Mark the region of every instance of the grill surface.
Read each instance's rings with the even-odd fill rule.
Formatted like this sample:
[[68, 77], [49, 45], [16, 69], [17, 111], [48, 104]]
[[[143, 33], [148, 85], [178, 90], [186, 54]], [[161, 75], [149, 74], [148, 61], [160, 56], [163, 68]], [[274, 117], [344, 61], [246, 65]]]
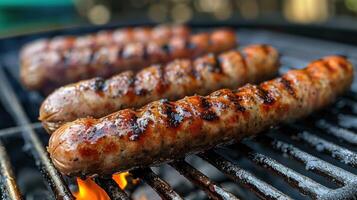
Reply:
[[[237, 187], [247, 188], [262, 199], [299, 199], [309, 197], [313, 199], [357, 199], [357, 193], [357, 91], [357, 85], [356, 80], [350, 92], [339, 99], [335, 104], [324, 110], [298, 122], [270, 129], [262, 136], [245, 140], [241, 143], [215, 149], [196, 155], [201, 159], [213, 166], [225, 175], [229, 179], [237, 183]], [[36, 93], [29, 93], [22, 89], [18, 80], [18, 61], [17, 56], [19, 47], [26, 41], [33, 38], [25, 37], [3, 40], [0, 46], [3, 50], [0, 71], [0, 99], [3, 107], [7, 112], [1, 112], [1, 119], [13, 119], [13, 123], [17, 125], [9, 128], [3, 128], [7, 125], [0, 124], [0, 160], [0, 181], [3, 199], [22, 199], [23, 195], [18, 188], [12, 164], [7, 151], [8, 146], [4, 145], [9, 138], [18, 137], [24, 142], [24, 151], [30, 153], [34, 162], [44, 177], [44, 181], [52, 192], [52, 198], [63, 199], [74, 199], [64, 179], [53, 166], [45, 149], [48, 137], [43, 131], [39, 123], [35, 123], [40, 102], [42, 98]], [[304, 66], [310, 61], [329, 54], [339, 54], [347, 56], [353, 64], [357, 67], [357, 47], [268, 31], [243, 29], [237, 31], [241, 46], [253, 43], [265, 43], [270, 44], [279, 49], [282, 54], [282, 73], [291, 68], [300, 68]], [[239, 199], [234, 194], [214, 181], [191, 164], [187, 159], [168, 164], [197, 187], [204, 191], [213, 199]], [[164, 199], [182, 199], [181, 194], [161, 177], [149, 168], [133, 171], [132, 174], [140, 178], [156, 191]], [[112, 199], [130, 199], [128, 192], [122, 191], [112, 179], [95, 178], [95, 182], [103, 188]], [[248, 167], [240, 165], [244, 162], [249, 162]], [[291, 185], [285, 187], [284, 181]], [[12, 122], [8, 122], [8, 127], [12, 126]], [[17, 144], [19, 149], [22, 144]]]

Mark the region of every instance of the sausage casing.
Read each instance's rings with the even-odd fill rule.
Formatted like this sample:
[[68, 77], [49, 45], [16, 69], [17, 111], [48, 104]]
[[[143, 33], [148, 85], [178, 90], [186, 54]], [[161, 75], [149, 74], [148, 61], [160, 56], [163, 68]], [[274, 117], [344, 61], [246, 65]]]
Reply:
[[167, 42], [169, 38], [176, 37], [188, 37], [190, 34], [190, 30], [188, 27], [180, 25], [160, 25], [153, 27], [136, 27], [120, 28], [113, 31], [107, 30], [103, 30], [96, 33], [86, 35], [78, 36], [61, 36], [55, 37], [51, 39], [40, 39], [29, 43], [24, 46], [21, 51], [20, 56], [23, 60], [38, 53], [54, 50], [62, 50], [80, 48], [91, 47], [95, 47], [112, 44], [125, 44], [135, 42], [142, 42], [153, 41], [162, 43]]
[[165, 63], [176, 58], [193, 58], [211, 52], [216, 53], [228, 50], [236, 46], [236, 39], [234, 31], [227, 29], [220, 29], [209, 33], [200, 33], [193, 35], [188, 38], [184, 37], [174, 37], [163, 43], [151, 41], [145, 43], [139, 42], [124, 44], [112, 44], [96, 47], [89, 47], [70, 49], [66, 49], [62, 51], [50, 50], [36, 54], [26, 59], [21, 60], [20, 76], [23, 83], [27, 88], [35, 90], [40, 90], [45, 93], [47, 93], [60, 86], [81, 80], [96, 77], [102, 77], [106, 78], [120, 72], [127, 70], [138, 70], [153, 63]]
[[279, 56], [277, 50], [270, 46], [266, 45], [251, 45], [239, 51], [237, 50], [231, 50], [219, 55], [213, 54], [209, 54], [192, 61], [188, 59], [176, 60], [166, 65], [158, 65], [149, 67], [142, 70], [137, 73], [130, 71], [124, 72], [106, 80], [98, 78], [83, 81], [60, 88], [47, 97], [40, 109], [40, 119], [48, 132], [52, 132], [58, 128], [61, 124], [80, 118], [90, 116], [97, 118], [101, 117], [122, 109], [142, 106], [150, 102], [164, 98], [172, 100], [195, 94], [206, 95], [220, 88], [235, 88], [246, 83], [253, 83], [263, 81], [273, 77], [278, 72], [279, 64]]
[[137, 110], [125, 109], [99, 119], [89, 118], [83, 118], [63, 125], [51, 135], [48, 150], [55, 166], [64, 174], [75, 175], [109, 174], [138, 167], [146, 167], [182, 157], [188, 154], [203, 150], [259, 133], [264, 129], [281, 122], [287, 122], [300, 118], [333, 102], [338, 96], [349, 88], [353, 79], [353, 68], [350, 62], [342, 56], [330, 56], [310, 63], [304, 70], [291, 70], [281, 77], [255, 85], [248, 84], [236, 90], [222, 89], [212, 93], [208, 96], [190, 96], [174, 102], [163, 100], [153, 102]]

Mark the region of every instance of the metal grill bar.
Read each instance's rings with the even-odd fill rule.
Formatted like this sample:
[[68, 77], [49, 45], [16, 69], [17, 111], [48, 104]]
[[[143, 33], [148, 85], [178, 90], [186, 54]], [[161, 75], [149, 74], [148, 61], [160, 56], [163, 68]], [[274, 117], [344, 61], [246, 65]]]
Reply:
[[354, 102], [350, 100], [346, 100], [344, 99], [343, 101], [339, 101], [336, 106], [336, 109], [341, 109], [345, 107], [346, 107], [350, 110], [348, 110], [350, 114], [352, 114], [357, 115], [357, 103]]
[[30, 122], [25, 113], [18, 99], [10, 85], [9, 82], [4, 73], [3, 68], [0, 67], [0, 81], [1, 79], [0, 88], [0, 99], [5, 106], [4, 106], [13, 117], [18, 125], [21, 126], [22, 132], [21, 132], [26, 145], [30, 151], [36, 162], [37, 167], [40, 169], [47, 182], [51, 188], [56, 198], [68, 200], [74, 199], [71, 193], [59, 172], [55, 168], [50, 160], [48, 155], [43, 146], [40, 140], [30, 125]]
[[297, 134], [298, 139], [300, 139], [314, 147], [314, 148], [320, 152], [324, 151], [325, 152], [329, 153], [332, 157], [337, 159], [341, 161], [346, 164], [350, 165], [353, 167], [357, 167], [357, 154], [349, 150], [334, 144], [328, 141], [310, 133], [305, 131], [302, 132]]
[[294, 187], [297, 187], [302, 193], [307, 194], [316, 198], [328, 192], [330, 190], [324, 186], [319, 184], [311, 179], [305, 176], [300, 174], [293, 170], [281, 164], [275, 160], [269, 157], [262, 154], [256, 152], [247, 146], [240, 143], [239, 147], [234, 145], [232, 146], [237, 150], [243, 153], [248, 156], [249, 159], [263, 167], [271, 170], [281, 176], [289, 183]]
[[338, 119], [339, 123], [338, 121], [339, 126], [343, 127], [344, 128], [353, 128], [357, 129], [357, 116], [355, 116], [347, 114], [340, 114], [338, 115]]
[[183, 199], [180, 195], [176, 193], [168, 183], [163, 180], [150, 169], [146, 168], [147, 169], [134, 170], [136, 171], [131, 172], [134, 176], [138, 177], [143, 180], [155, 190], [163, 200], [179, 200]]
[[334, 190], [332, 190], [328, 193], [321, 196], [320, 199], [323, 200], [332, 200], [343, 199], [347, 200], [352, 199], [356, 199], [357, 189], [357, 183], [353, 183], [353, 184], [348, 185], [344, 187]]
[[326, 162], [316, 157], [304, 152], [290, 144], [277, 140], [266, 137], [264, 137], [260, 140], [264, 140], [266, 144], [275, 149], [283, 153], [287, 153], [288, 155], [301, 162], [305, 164], [305, 169], [314, 171], [319, 173], [328, 177], [333, 181], [341, 185], [350, 184], [357, 181], [357, 176], [351, 173], [333, 165]]
[[[351, 110], [347, 111], [347, 112], [348, 113], [341, 113], [341, 111], [340, 109], [336, 108], [336, 106], [333, 107], [321, 113], [310, 115], [313, 117], [310, 117], [316, 120], [316, 121], [321, 120], [328, 121], [326, 122], [331, 122], [332, 124], [336, 124], [340, 127], [344, 128], [345, 129], [353, 128], [357, 129], [357, 115], [353, 113], [351, 115]], [[346, 111], [342, 111], [342, 112], [346, 112]]]
[[[18, 127], [13, 127], [0, 130], [0, 137], [5, 137], [15, 134], [21, 133], [21, 132], [23, 128], [16, 126]], [[33, 123], [29, 125], [32, 127], [30, 128], [35, 129], [40, 128], [42, 127], [41, 123]]]
[[117, 200], [129, 200], [129, 198], [127, 194], [120, 188], [114, 180], [110, 178], [106, 179], [102, 178], [94, 178], [94, 180], [107, 194], [110, 198], [110, 199]]
[[9, 158], [4, 147], [2, 142], [0, 140], [0, 182], [2, 186], [1, 191], [2, 191], [2, 195], [0, 197], [13, 200], [22, 200], [23, 198], [19, 190], [15, 180], [15, 177], [12, 170]]
[[315, 125], [316, 127], [323, 130], [327, 133], [332, 135], [338, 138], [342, 139], [346, 142], [356, 145], [357, 145], [357, 134], [353, 133], [353, 132], [348, 130], [334, 125], [326, 121], [327, 120], [320, 120], [315, 123]]
[[200, 154], [201, 158], [202, 158], [210, 163], [218, 169], [224, 173], [231, 179], [244, 185], [257, 194], [260, 198], [265, 199], [278, 199], [282, 200], [285, 199], [287, 200], [291, 198], [284, 194], [272, 186], [261, 180], [257, 178], [252, 174], [229, 161], [213, 151], [210, 151], [206, 153]]
[[237, 200], [239, 199], [232, 194], [226, 191], [217, 184], [211, 180], [206, 176], [186, 162], [184, 161], [180, 161], [178, 162], [170, 163], [170, 165], [176, 169], [179, 173], [183, 175], [193, 183], [197, 186], [199, 187], [207, 193], [211, 199], [218, 200]]

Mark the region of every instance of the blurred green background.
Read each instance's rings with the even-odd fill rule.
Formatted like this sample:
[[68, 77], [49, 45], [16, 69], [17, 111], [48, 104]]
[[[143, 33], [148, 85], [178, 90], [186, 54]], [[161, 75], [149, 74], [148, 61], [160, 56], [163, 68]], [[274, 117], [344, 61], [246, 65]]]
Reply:
[[183, 23], [187, 22], [194, 23], [230, 22], [279, 23], [281, 22], [290, 24], [324, 24], [340, 28], [357, 30], [357, 0], [168, 0], [164, 1], [160, 0], [127, 0], [123, 1], [95, 0], [0, 0], [0, 37], [30, 33], [61, 28], [92, 24], [99, 25], [110, 23], [133, 23], [172, 22]]

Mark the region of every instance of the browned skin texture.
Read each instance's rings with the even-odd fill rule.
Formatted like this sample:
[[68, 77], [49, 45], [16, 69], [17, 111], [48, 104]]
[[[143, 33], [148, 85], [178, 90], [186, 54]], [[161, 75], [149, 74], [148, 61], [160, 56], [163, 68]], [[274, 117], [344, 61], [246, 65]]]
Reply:
[[59, 36], [54, 38], [48, 39], [40, 39], [29, 43], [24, 46], [21, 51], [20, 56], [22, 59], [26, 59], [35, 54], [51, 50], [63, 50], [77, 48], [92, 47], [96, 47], [115, 43], [120, 44], [125, 44], [135, 42], [143, 42], [154, 41], [163, 43], [168, 41], [171, 37], [188, 37], [190, 34], [190, 30], [188, 27], [180, 25], [160, 25], [153, 27], [133, 27], [121, 28], [114, 30], [104, 30], [94, 33], [85, 35], [75, 36]]
[[40, 119], [46, 129], [50, 133], [57, 129], [61, 124], [80, 118], [90, 116], [97, 118], [104, 116], [124, 108], [130, 108], [142, 106], [150, 102], [164, 98], [171, 100], [179, 99], [193, 94], [206, 95], [220, 88], [235, 88], [249, 82], [250, 83], [260, 82], [271, 78], [277, 73], [279, 66], [279, 56], [277, 50], [270, 46], [266, 45], [252, 45], [243, 48], [241, 52], [237, 50], [231, 50], [218, 55], [210, 54], [201, 57], [193, 61], [188, 59], [176, 60], [166, 65], [157, 65], [146, 68], [136, 73], [132, 71], [124, 72], [106, 80], [101, 78], [96, 78], [83, 81], [60, 88], [47, 97], [40, 109]]
[[115, 74], [128, 70], [138, 70], [153, 63], [164, 63], [177, 58], [193, 58], [210, 52], [217, 53], [228, 50], [235, 47], [237, 42], [234, 31], [226, 29], [221, 29], [208, 33], [201, 33], [193, 35], [189, 37], [173, 37], [164, 43], [154, 41], [142, 42], [137, 42], [125, 44], [112, 44], [96, 47], [87, 47], [61, 50], [51, 50], [39, 53], [21, 60], [21, 68], [20, 73], [23, 84], [29, 89], [40, 90], [46, 93], [59, 86], [85, 79], [96, 77], [102, 77], [106, 78]]
[[330, 56], [310, 63], [304, 70], [291, 70], [281, 77], [256, 85], [247, 85], [236, 90], [222, 89], [212, 93], [208, 96], [189, 96], [175, 102], [163, 100], [153, 102], [137, 110], [125, 109], [99, 119], [89, 118], [80, 119], [62, 126], [51, 135], [48, 150], [55, 166], [63, 173], [69, 175], [77, 175], [110, 174], [139, 167], [154, 165], [213, 147], [217, 145], [237, 141], [246, 136], [255, 135], [270, 126], [278, 123], [291, 121], [305, 116], [335, 101], [336, 97], [347, 90], [351, 85], [353, 78], [353, 67], [344, 57]]

